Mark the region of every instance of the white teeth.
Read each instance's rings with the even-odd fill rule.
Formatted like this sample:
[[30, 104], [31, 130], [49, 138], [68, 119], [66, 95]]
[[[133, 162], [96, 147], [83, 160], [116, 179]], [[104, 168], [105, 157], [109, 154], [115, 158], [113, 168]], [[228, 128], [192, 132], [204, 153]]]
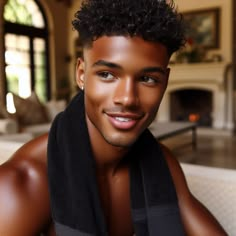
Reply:
[[130, 118], [119, 117], [115, 117], [115, 119], [121, 122], [127, 122], [131, 120]]

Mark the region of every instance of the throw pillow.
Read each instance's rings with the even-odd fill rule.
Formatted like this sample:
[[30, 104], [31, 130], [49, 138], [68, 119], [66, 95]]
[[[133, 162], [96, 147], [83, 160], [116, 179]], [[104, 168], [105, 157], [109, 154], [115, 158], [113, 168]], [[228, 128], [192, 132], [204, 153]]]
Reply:
[[8, 112], [4, 106], [0, 106], [0, 119], [7, 119], [8, 118], [12, 119], [16, 119], [16, 118], [15, 114], [12, 114]]
[[14, 103], [16, 110], [16, 114], [20, 126], [30, 125], [46, 123], [48, 122], [48, 118], [44, 107], [40, 102], [35, 92], [32, 92], [30, 96], [29, 97], [25, 99], [15, 94], [13, 94]]
[[66, 101], [64, 100], [51, 100], [47, 102], [46, 101], [45, 108], [45, 109], [47, 113], [47, 115], [50, 121], [53, 121], [56, 115], [60, 112], [64, 110], [66, 106]]

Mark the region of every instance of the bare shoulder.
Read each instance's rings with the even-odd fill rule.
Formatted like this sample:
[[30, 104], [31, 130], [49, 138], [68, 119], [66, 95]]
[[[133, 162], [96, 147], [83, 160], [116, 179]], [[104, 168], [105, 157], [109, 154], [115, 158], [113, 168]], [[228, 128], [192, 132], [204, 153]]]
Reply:
[[163, 145], [161, 145], [162, 149], [168, 165], [170, 172], [171, 173], [176, 190], [181, 217], [186, 231], [187, 235], [195, 236], [199, 235], [204, 236], [212, 235], [219, 236], [223, 236], [227, 235], [224, 230], [219, 223], [208, 210], [208, 209], [199, 202], [191, 193], [188, 187], [184, 174], [180, 165], [177, 159], [173, 155], [169, 149]]
[[186, 197], [186, 195], [190, 194], [184, 174], [180, 165], [178, 161], [174, 156], [170, 150], [165, 146], [161, 144], [161, 147], [168, 165], [170, 171], [175, 185], [178, 196], [178, 198]]
[[21, 147], [12, 157], [9, 161], [0, 166], [0, 235], [5, 235], [12, 236], [35, 235], [49, 226], [51, 220], [50, 217], [50, 210], [48, 190], [47, 177], [46, 157], [47, 145], [47, 134], [30, 142]]

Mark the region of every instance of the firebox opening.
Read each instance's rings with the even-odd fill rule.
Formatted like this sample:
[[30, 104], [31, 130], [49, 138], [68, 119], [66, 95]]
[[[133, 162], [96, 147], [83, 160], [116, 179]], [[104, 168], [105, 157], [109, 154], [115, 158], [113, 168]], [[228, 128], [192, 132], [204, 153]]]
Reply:
[[212, 92], [206, 90], [192, 89], [185, 89], [183, 90], [179, 90], [175, 91], [170, 94], [170, 117], [172, 121], [186, 121], [197, 122], [199, 126], [212, 126], [212, 119], [213, 101]]

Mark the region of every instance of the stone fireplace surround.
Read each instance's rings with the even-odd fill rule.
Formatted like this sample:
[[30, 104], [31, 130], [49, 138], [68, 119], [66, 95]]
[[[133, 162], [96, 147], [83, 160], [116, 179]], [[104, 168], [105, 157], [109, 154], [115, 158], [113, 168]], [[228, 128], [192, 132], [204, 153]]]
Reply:
[[204, 127], [211, 127], [212, 125], [212, 103], [213, 105], [212, 98], [212, 92], [207, 90], [197, 89], [182, 89], [180, 90], [176, 90], [170, 93], [170, 119], [174, 121], [188, 121], [197, 122], [199, 126]]
[[170, 65], [171, 70], [169, 78], [169, 83], [158, 113], [157, 120], [160, 121], [170, 121], [170, 94], [175, 91], [179, 90], [190, 89], [206, 90], [212, 92], [213, 103], [212, 106], [212, 127], [216, 129], [234, 130], [233, 107], [233, 84], [232, 69], [230, 65], [224, 62], [218, 62], [216, 63], [206, 63], [176, 64]]

